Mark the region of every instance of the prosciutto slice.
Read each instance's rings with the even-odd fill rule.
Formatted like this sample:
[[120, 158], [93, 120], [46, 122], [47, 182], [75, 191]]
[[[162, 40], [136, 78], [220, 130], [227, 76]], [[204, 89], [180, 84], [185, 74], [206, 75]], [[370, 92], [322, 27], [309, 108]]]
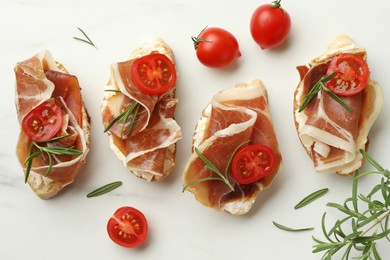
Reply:
[[[230, 168], [226, 176], [234, 188], [232, 192], [225, 183], [219, 180], [203, 181], [188, 187], [198, 201], [206, 206], [219, 210], [224, 210], [235, 215], [241, 215], [247, 213], [252, 206], [259, 192], [270, 185], [279, 170], [282, 160], [269, 111], [266, 91], [261, 81], [255, 80], [248, 84], [240, 84], [220, 92], [214, 96], [209, 106], [205, 109], [201, 118], [198, 123], [194, 136], [193, 147], [197, 147], [199, 151], [223, 173], [234, 150], [241, 144], [248, 141], [252, 144], [262, 144], [271, 148], [276, 156], [276, 167], [272, 173], [256, 182], [244, 185], [237, 183], [231, 174]], [[187, 163], [183, 176], [183, 186], [200, 179], [208, 177], [218, 177], [215, 173], [205, 168], [205, 163], [194, 151]]]
[[128, 61], [114, 63], [111, 67], [111, 78], [105, 90], [115, 90], [115, 92], [107, 91], [103, 101], [101, 112], [102, 114], [102, 121], [105, 128], [117, 117], [132, 105], [139, 105], [138, 111], [131, 129], [129, 131], [131, 116], [124, 126], [122, 121], [118, 121], [110, 127], [108, 131], [110, 138], [111, 147], [117, 156], [132, 173], [138, 177], [151, 181], [160, 181], [167, 177], [172, 171], [175, 164], [176, 143], [181, 137], [181, 129], [174, 118], [175, 109], [178, 101], [175, 97], [175, 88], [159, 96], [155, 95], [147, 95], [143, 93], [134, 85], [131, 75], [131, 67], [136, 58], [155, 52], [158, 52], [167, 56], [174, 64], [174, 57], [172, 51], [161, 39], [157, 39], [149, 45], [144, 45], [142, 48], [135, 50]]
[[[58, 136], [70, 135], [70, 136], [54, 143], [40, 144], [49, 146], [54, 145], [57, 147], [73, 147], [83, 153], [79, 156], [53, 155], [53, 166], [48, 176], [44, 176], [49, 166], [49, 162], [47, 157], [44, 153], [39, 157], [34, 159], [30, 173], [27, 181], [35, 193], [42, 198], [46, 199], [55, 195], [67, 185], [72, 183], [84, 163], [89, 150], [89, 119], [83, 103], [82, 104], [80, 91], [77, 80], [74, 76], [70, 75], [76, 79], [76, 85], [72, 85], [72, 89], [67, 89], [67, 93], [66, 98], [58, 94], [65, 92], [48, 79], [46, 73], [49, 71], [55, 71], [68, 74], [64, 67], [55, 61], [49, 51], [44, 51], [24, 61], [17, 63], [15, 67], [16, 83], [16, 90], [15, 101], [19, 124], [22, 121], [25, 115], [40, 104], [45, 101], [56, 103], [61, 109], [64, 115], [63, 124]], [[17, 145], [17, 155], [20, 162], [26, 171], [24, 162], [28, 158], [31, 142], [32, 142], [21, 129]]]
[[368, 133], [371, 127], [381, 110], [383, 102], [383, 96], [381, 87], [378, 83], [370, 79], [364, 90], [358, 94], [350, 97], [341, 97], [352, 109], [351, 113], [324, 91], [319, 92], [316, 96], [302, 112], [298, 112], [298, 108], [302, 103], [304, 98], [318, 80], [325, 75], [330, 60], [336, 55], [340, 53], [354, 53], [366, 58], [366, 53], [364, 49], [356, 46], [348, 36], [340, 36], [331, 43], [326, 53], [314, 59], [308, 68], [300, 67], [301, 81], [297, 88], [294, 99], [295, 113], [294, 114], [299, 137], [305, 149], [313, 161], [314, 166], [317, 171], [321, 173], [337, 173], [343, 175], [349, 175], [361, 167], [363, 158], [359, 151], [361, 149], [366, 149], [368, 144]]

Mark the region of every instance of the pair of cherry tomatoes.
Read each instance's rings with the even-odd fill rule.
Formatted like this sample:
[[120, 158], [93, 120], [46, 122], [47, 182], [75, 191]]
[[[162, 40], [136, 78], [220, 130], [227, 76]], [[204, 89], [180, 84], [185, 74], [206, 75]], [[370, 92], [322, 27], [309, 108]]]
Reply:
[[[223, 68], [228, 66], [235, 62], [241, 55], [238, 42], [234, 35], [223, 29], [215, 27], [209, 27], [211, 28], [206, 28], [196, 37], [192, 37], [198, 59], [203, 65], [214, 68]], [[281, 8], [280, 1], [282, 0], [277, 0], [270, 4], [262, 5], [256, 9], [251, 18], [250, 27], [251, 34], [254, 40], [262, 49], [273, 48], [281, 44], [286, 39], [291, 27], [291, 22], [289, 14], [285, 10]]]

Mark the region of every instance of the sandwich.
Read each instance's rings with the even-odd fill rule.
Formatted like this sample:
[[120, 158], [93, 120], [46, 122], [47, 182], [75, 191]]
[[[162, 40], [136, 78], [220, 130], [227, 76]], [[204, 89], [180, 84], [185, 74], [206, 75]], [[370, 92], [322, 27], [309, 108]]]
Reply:
[[108, 134], [111, 148], [117, 157], [132, 174], [148, 181], [161, 181], [172, 173], [176, 160], [176, 143], [181, 137], [181, 129], [174, 117], [175, 110], [179, 99], [175, 98], [177, 75], [173, 50], [161, 39], [157, 39], [143, 45], [133, 51], [128, 60], [112, 64], [110, 78], [105, 88], [105, 93], [101, 108], [102, 122], [104, 127], [104, 131]]
[[293, 104], [295, 125], [298, 135], [303, 147], [313, 162], [315, 170], [320, 173], [335, 173], [346, 176], [351, 175], [363, 165], [363, 157], [360, 150], [367, 150], [369, 143], [368, 135], [383, 106], [383, 92], [379, 83], [371, 79], [369, 67], [367, 61], [367, 54], [364, 48], [357, 45], [347, 35], [341, 35], [333, 40], [325, 53], [313, 59], [308, 66], [299, 66], [300, 81], [295, 91]]
[[183, 191], [190, 191], [199, 202], [218, 211], [224, 211], [234, 215], [242, 215], [247, 213], [252, 207], [259, 193], [270, 185], [281, 167], [282, 159], [268, 107], [268, 99], [266, 89], [260, 80], [253, 80], [252, 82], [239, 84], [224, 90], [216, 94], [204, 110], [198, 122], [193, 136], [192, 153], [186, 165], [183, 175]]
[[72, 183], [80, 170], [85, 163], [89, 149], [90, 139], [90, 119], [81, 96], [81, 91], [77, 77], [69, 73], [62, 64], [54, 60], [50, 52], [45, 50], [26, 60], [17, 63], [15, 67], [16, 85], [15, 101], [18, 120], [21, 128], [17, 144], [17, 156], [23, 168], [25, 180], [37, 196], [43, 199], [48, 199], [56, 195], [66, 186]]

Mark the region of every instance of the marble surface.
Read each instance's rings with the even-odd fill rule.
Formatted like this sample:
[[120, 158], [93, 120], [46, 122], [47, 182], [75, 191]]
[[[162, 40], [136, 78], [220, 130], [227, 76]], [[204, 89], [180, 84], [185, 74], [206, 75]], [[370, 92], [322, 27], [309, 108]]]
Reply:
[[[257, 6], [268, 1], [240, 1], [226, 0], [204, 1], [172, 0], [166, 1], [136, 0], [76, 0], [61, 1], [47, 0], [0, 0], [0, 80], [2, 93], [0, 99], [0, 259], [270, 259], [319, 259], [320, 255], [312, 254], [312, 235], [322, 238], [320, 220], [328, 201], [341, 202], [350, 195], [351, 179], [316, 174], [296, 135], [292, 114], [292, 96], [299, 79], [295, 66], [303, 64], [324, 51], [329, 41], [341, 33], [348, 34], [359, 44], [367, 49], [372, 78], [382, 83], [385, 97], [383, 110], [371, 132], [370, 153], [387, 167], [390, 124], [389, 90], [390, 80], [390, 36], [388, 32], [390, 1], [381, 0], [376, 2], [359, 0], [329, 1], [309, 0], [281, 1], [292, 18], [292, 29], [288, 41], [277, 49], [261, 51], [252, 40], [249, 31], [250, 16]], [[216, 92], [240, 82], [248, 82], [261, 77], [268, 90], [271, 113], [284, 160], [283, 168], [270, 188], [261, 193], [250, 213], [240, 217], [214, 211], [201, 205], [188, 193], [181, 194], [181, 175], [190, 153], [192, 133], [202, 110]], [[177, 165], [172, 175], [162, 183], [148, 183], [128, 173], [110, 150], [107, 136], [103, 132], [99, 110], [103, 94], [103, 88], [109, 77], [109, 64], [126, 59], [133, 49], [155, 37], [163, 37], [175, 52], [180, 76], [177, 88], [179, 101], [176, 117], [183, 130], [183, 139], [178, 142]], [[79, 77], [86, 105], [92, 118], [91, 151], [86, 165], [73, 184], [57, 197], [47, 201], [39, 199], [23, 181], [23, 173], [14, 153], [19, 130], [14, 103], [15, 80], [13, 70], [15, 64], [46, 48], [73, 73]], [[238, 39], [242, 56], [234, 66], [223, 70], [215, 70], [204, 67], [197, 61], [191, 40], [205, 25], [222, 27], [232, 32]], [[150, 233], [146, 244], [136, 249], [121, 248], [111, 241], [106, 232], [106, 223], [116, 209], [127, 204], [143, 211], [149, 222]], [[314, 203], [295, 211], [292, 206], [309, 193], [327, 186], [331, 192]], [[123, 185], [111, 193], [95, 198], [85, 198], [88, 192], [106, 183], [118, 180], [123, 181]], [[272, 221], [295, 227], [314, 226], [314, 232], [290, 233], [274, 228]], [[84, 29], [98, 48], [74, 40], [72, 36], [81, 36], [76, 27]], [[388, 244], [379, 244], [383, 259], [390, 258]], [[368, 177], [362, 184], [362, 188], [369, 188], [374, 182]]]

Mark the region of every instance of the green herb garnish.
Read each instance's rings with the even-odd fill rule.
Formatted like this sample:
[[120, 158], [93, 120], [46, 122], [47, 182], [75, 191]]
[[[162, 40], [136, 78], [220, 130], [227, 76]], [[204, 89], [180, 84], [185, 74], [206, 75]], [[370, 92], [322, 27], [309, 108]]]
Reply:
[[121, 135], [120, 138], [123, 139], [123, 134], [126, 124], [129, 119], [130, 115], [132, 115], [128, 129], [126, 134], [129, 135], [133, 127], [135, 119], [138, 113], [139, 107], [140, 106], [138, 102], [135, 102], [124, 111], [119, 115], [112, 120], [105, 129], [104, 132], [104, 133], [108, 131], [116, 122], [121, 121], [122, 121]]
[[206, 164], [205, 168], [212, 171], [218, 175], [218, 177], [208, 177], [195, 180], [189, 183], [183, 187], [182, 192], [183, 192], [189, 187], [195, 184], [206, 181], [215, 180], [222, 181], [229, 187], [231, 191], [234, 191], [234, 187], [232, 186], [227, 178], [227, 174], [232, 160], [235, 154], [238, 150], [240, 148], [244, 145], [251, 141], [249, 140], [245, 142], [244, 142], [236, 147], [229, 159], [225, 169], [225, 174], [222, 174], [216, 166], [210, 161], [195, 147], [194, 149], [196, 153], [202, 161]]
[[78, 30], [83, 34], [86, 39], [84, 39], [77, 37], [73, 37], [73, 39], [81, 41], [86, 43], [96, 48], [97, 50], [97, 48], [90, 38], [87, 35], [81, 28], [77, 27]]
[[87, 198], [99, 196], [109, 192], [117, 188], [122, 185], [122, 183], [121, 181], [117, 181], [105, 185], [87, 194]]
[[330, 190], [327, 188], [323, 188], [325, 189], [321, 189], [310, 194], [299, 202], [294, 208], [294, 209], [298, 209], [308, 204], [322, 196], [328, 192]]
[[347, 111], [352, 112], [352, 110], [344, 101], [325, 86], [325, 83], [329, 81], [334, 77], [336, 73], [334, 72], [330, 74], [321, 78], [313, 87], [305, 97], [305, 98], [298, 111], [299, 112], [303, 111], [310, 102], [314, 97], [316, 95], [322, 90], [326, 92], [339, 103], [344, 107]]
[[[333, 226], [329, 231], [326, 228], [325, 221], [326, 211], [322, 217], [322, 230], [325, 237], [325, 241], [312, 237], [316, 243], [313, 247], [313, 253], [325, 252], [322, 259], [330, 259], [337, 252], [344, 248], [344, 253], [341, 259], [348, 259], [352, 249], [354, 249], [361, 252], [361, 256], [355, 259], [381, 259], [376, 247], [376, 243], [381, 239], [385, 238], [390, 242], [390, 180], [390, 176], [389, 171], [385, 169], [369, 155], [365, 151], [360, 150], [361, 153], [370, 164], [376, 168], [376, 170], [362, 173], [355, 172], [352, 188], [352, 195], [345, 200], [343, 204], [333, 203], [328, 203], [327, 206], [336, 209], [346, 215], [335, 222]], [[358, 192], [358, 181], [362, 176], [377, 174], [382, 175], [381, 181], [366, 196]], [[351, 225], [346, 231], [345, 227], [346, 225]]]
[[279, 224], [274, 221], [273, 220], [273, 224], [280, 229], [287, 231], [296, 232], [303, 231], [307, 231], [315, 229], [313, 227], [301, 228], [292, 228]]
[[[49, 162], [48, 168], [45, 174], [46, 178], [48, 176], [52, 169], [53, 164], [52, 163], [52, 156], [55, 155], [65, 155], [78, 156], [84, 153], [78, 150], [72, 148], [74, 147], [67, 148], [63, 147], [52, 147], [42, 146], [43, 143], [47, 143], [57, 141], [66, 138], [70, 136], [70, 134], [64, 136], [56, 137], [44, 142], [38, 142], [32, 141], [30, 145], [29, 154], [29, 155], [25, 161], [24, 164], [25, 166], [26, 164], [25, 182], [26, 184], [31, 170], [33, 159], [38, 157], [42, 155], [42, 154], [46, 154], [48, 158]], [[34, 152], [37, 148], [39, 150], [35, 152]]]

